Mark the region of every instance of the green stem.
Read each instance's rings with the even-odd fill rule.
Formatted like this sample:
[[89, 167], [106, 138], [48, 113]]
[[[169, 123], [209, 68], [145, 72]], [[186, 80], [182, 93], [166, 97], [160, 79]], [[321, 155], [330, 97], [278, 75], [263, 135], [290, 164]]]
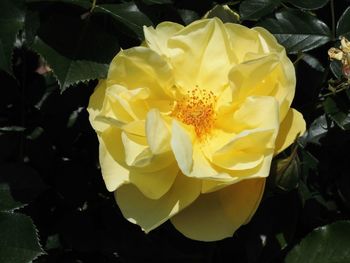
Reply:
[[96, 4], [97, 0], [93, 0], [92, 5], [90, 11], [90, 13], [93, 11], [96, 6]]
[[281, 1], [281, 7], [282, 5], [285, 9], [289, 10], [287, 9], [290, 9], [290, 7], [284, 3], [282, 2]]
[[304, 57], [304, 53], [298, 53], [296, 60], [293, 62], [293, 65], [295, 65]]
[[335, 90], [322, 95], [322, 98], [328, 97], [328, 96], [336, 94], [349, 88], [349, 84], [347, 83], [343, 83], [341, 84], [336, 87], [335, 86]]

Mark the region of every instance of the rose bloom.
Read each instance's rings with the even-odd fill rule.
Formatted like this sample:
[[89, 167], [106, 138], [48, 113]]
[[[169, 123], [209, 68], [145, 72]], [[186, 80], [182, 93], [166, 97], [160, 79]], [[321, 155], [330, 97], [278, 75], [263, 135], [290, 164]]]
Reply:
[[305, 129], [305, 123], [301, 114], [290, 107], [295, 91], [295, 73], [293, 65], [286, 55], [285, 50], [268, 31], [262, 28], [249, 29], [241, 25], [229, 23], [224, 24], [217, 18], [196, 21], [187, 26], [165, 21], [156, 27], [144, 27], [145, 42], [140, 46], [120, 51], [111, 62], [107, 78], [100, 81], [90, 100], [88, 109], [91, 123], [97, 133], [100, 145], [99, 152], [102, 174], [108, 190], [114, 191], [117, 203], [126, 219], [142, 227], [145, 232], [151, 231], [169, 219], [178, 231], [192, 239], [206, 241], [218, 240], [231, 236], [242, 225], [248, 223], [256, 211], [264, 191], [265, 181], [269, 173], [272, 158], [291, 144]]

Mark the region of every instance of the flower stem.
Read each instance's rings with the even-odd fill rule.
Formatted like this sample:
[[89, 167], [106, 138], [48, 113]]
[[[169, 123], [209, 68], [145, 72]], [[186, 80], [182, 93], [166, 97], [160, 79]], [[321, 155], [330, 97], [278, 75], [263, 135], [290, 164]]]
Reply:
[[96, 4], [97, 0], [93, 0], [92, 5], [90, 11], [91, 14], [92, 12], [96, 6]]
[[322, 95], [321, 97], [323, 98], [327, 97], [331, 95], [334, 95], [349, 88], [349, 84], [347, 83], [341, 83], [341, 84], [335, 87], [334, 90]]
[[304, 53], [298, 53], [296, 60], [293, 62], [293, 65], [295, 65], [304, 57]]

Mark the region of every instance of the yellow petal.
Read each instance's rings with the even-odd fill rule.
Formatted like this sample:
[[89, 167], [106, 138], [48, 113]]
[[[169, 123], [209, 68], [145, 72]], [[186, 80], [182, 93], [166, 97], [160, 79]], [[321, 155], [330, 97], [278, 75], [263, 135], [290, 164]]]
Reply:
[[255, 178], [265, 178], [269, 175], [270, 171], [271, 163], [273, 155], [273, 151], [271, 149], [264, 157], [261, 163], [254, 167], [250, 169], [240, 170], [229, 170], [221, 168], [221, 171], [230, 175], [231, 177], [231, 181], [223, 181], [225, 180], [220, 181], [216, 180], [217, 181], [211, 180], [203, 180], [202, 185], [202, 193], [210, 193], [221, 189], [231, 184], [241, 182], [239, 181]]
[[227, 75], [232, 64], [236, 59], [234, 54], [230, 49], [230, 43], [223, 24], [219, 19], [209, 19], [207, 20], [199, 20], [189, 25], [168, 40], [168, 45], [170, 56], [170, 62], [173, 67], [173, 71], [175, 79], [177, 85], [187, 90], [193, 89], [197, 86], [201, 89], [211, 90], [215, 93], [221, 91], [228, 83]]
[[106, 81], [104, 80], [100, 80], [93, 93], [90, 98], [89, 103], [87, 110], [89, 113], [89, 120], [91, 124], [92, 127], [97, 131], [101, 132], [106, 129], [109, 125], [96, 119], [96, 118], [100, 113], [102, 109], [105, 96], [106, 88]]
[[274, 130], [258, 130], [250, 132], [246, 131], [234, 137], [233, 139], [212, 155], [212, 162], [216, 165], [229, 170], [242, 170], [251, 169], [255, 167], [260, 164], [263, 160], [265, 155], [270, 154], [274, 147], [275, 138], [274, 134], [276, 134]]
[[168, 126], [161, 116], [158, 109], [153, 109], [147, 113], [146, 126], [147, 141], [153, 154], [160, 154], [168, 151], [171, 150], [170, 145], [170, 140], [171, 136], [169, 127]]
[[285, 55], [285, 48], [281, 45], [278, 42], [274, 36], [268, 31], [264, 28], [260, 27], [256, 27], [252, 28], [252, 30], [258, 33], [258, 38], [260, 43], [260, 47], [259, 51], [265, 53], [272, 53], [274, 52], [279, 53], [283, 53], [280, 55]]
[[116, 57], [111, 62], [107, 78], [108, 86], [115, 84], [126, 87], [128, 89], [147, 88], [150, 92], [150, 98], [160, 98], [164, 99], [171, 95], [170, 90], [174, 83], [170, 67], [166, 61], [159, 55], [151, 49], [144, 47], [135, 47], [127, 50], [120, 51]]
[[292, 101], [294, 97], [295, 91], [296, 80], [295, 69], [293, 64], [286, 54], [285, 48], [279, 44], [274, 36], [270, 32], [263, 28], [259, 27], [256, 27], [252, 29], [259, 33], [259, 38], [262, 46], [265, 53], [275, 52], [279, 55], [281, 64], [281, 70], [283, 77], [279, 79], [280, 85], [269, 95], [276, 97], [280, 104], [280, 118], [284, 119], [288, 111]]
[[131, 170], [129, 176], [130, 182], [136, 186], [147, 198], [154, 199], [160, 199], [163, 195], [167, 193], [173, 184], [179, 171], [179, 169], [176, 162], [173, 160], [172, 164], [161, 170], [155, 171], [151, 173], [142, 173], [136, 170]]
[[123, 146], [124, 146], [125, 156], [125, 161], [128, 166], [142, 167], [146, 166], [150, 164], [152, 160], [153, 154], [152, 154], [148, 145], [138, 143], [133, 140], [124, 132], [123, 131], [121, 135]]
[[288, 111], [288, 113], [284, 120], [282, 121], [278, 135], [276, 139], [276, 143], [275, 154], [277, 154], [281, 152], [294, 142], [297, 137], [298, 134], [301, 135], [305, 132], [306, 128], [306, 124], [301, 113], [292, 108]]
[[[271, 137], [271, 144], [275, 144], [273, 140], [277, 135], [280, 121], [279, 118], [279, 107], [277, 102], [274, 97], [262, 96], [250, 96], [252, 97], [247, 97], [237, 110], [233, 111], [229, 111], [224, 114], [218, 116], [217, 123], [216, 121], [217, 130], [210, 140], [205, 144], [204, 149], [207, 157], [211, 160], [214, 153], [229, 143], [239, 138], [249, 135], [251, 133], [270, 130], [274, 131], [274, 137]], [[257, 144], [261, 146], [266, 144]], [[257, 148], [256, 146], [252, 146], [253, 148]], [[219, 131], [221, 129], [224, 131]]]
[[[144, 119], [147, 113], [148, 109], [145, 99], [149, 97], [149, 88], [137, 88], [133, 90], [129, 90], [123, 86], [117, 85], [110, 85], [106, 91], [106, 98], [110, 105], [108, 109], [103, 108], [103, 110], [100, 115], [116, 119], [126, 123], [131, 121], [136, 120]], [[108, 104], [104, 105], [107, 106]]]
[[262, 96], [253, 96], [245, 98], [245, 100], [237, 110], [233, 112], [228, 112], [224, 114], [218, 116], [218, 119], [215, 125], [225, 130], [237, 134], [245, 130], [258, 129], [256, 128], [265, 129], [278, 129], [279, 123], [279, 106], [277, 101], [274, 97]]
[[179, 31], [184, 28], [182, 25], [176, 23], [170, 22], [163, 22], [159, 24], [158, 24], [156, 28], [144, 26], [143, 31], [144, 29], [145, 40], [147, 44], [148, 48], [149, 47], [156, 52], [161, 55], [169, 56], [167, 44], [168, 44], [168, 39], [171, 37]]
[[342, 37], [341, 40], [341, 47], [342, 51], [344, 51], [346, 53], [350, 53], [350, 41], [344, 37]]
[[246, 61], [232, 68], [229, 74], [230, 83], [232, 90], [232, 99], [234, 103], [242, 103], [248, 96], [272, 96], [279, 102], [280, 108], [280, 118], [283, 119], [286, 114], [294, 95], [295, 87], [295, 74], [293, 66], [291, 67], [285, 67], [286, 63], [282, 62], [280, 56], [275, 53], [270, 53], [272, 54], [262, 56], [254, 59]]
[[[101, 138], [104, 146], [105, 155], [108, 157], [108, 161], [107, 165], [101, 162], [101, 168], [104, 177], [119, 176], [119, 172], [121, 177], [115, 180], [114, 185], [108, 187], [108, 189], [113, 189], [117, 184], [118, 180], [122, 180], [124, 184], [126, 179], [130, 183], [134, 184], [147, 198], [155, 199], [159, 198], [166, 193], [174, 182], [178, 169], [176, 162], [171, 152], [155, 156], [148, 151], [137, 145], [137, 139], [130, 134], [126, 134], [116, 127], [112, 126], [101, 134]], [[129, 165], [126, 163], [127, 155], [131, 155], [135, 159], [134, 163], [130, 163], [128, 159]], [[134, 146], [136, 149], [131, 149], [125, 150], [124, 143], [131, 148]], [[151, 163], [147, 160], [153, 159]]]
[[256, 53], [259, 51], [260, 45], [258, 34], [255, 30], [250, 29], [244, 26], [237, 24], [230, 23], [226, 23], [225, 26], [226, 32], [229, 37], [230, 41], [231, 49], [235, 54], [237, 58], [237, 63], [243, 62], [245, 57], [247, 53]]
[[108, 191], [113, 191], [120, 187], [122, 185], [129, 182], [129, 170], [124, 167], [121, 165], [115, 160], [113, 158], [107, 149], [102, 138], [99, 138], [100, 145], [99, 146], [99, 158], [101, 169], [102, 174], [106, 187]]
[[269, 54], [256, 59], [245, 62], [233, 67], [229, 73], [230, 82], [232, 90], [233, 101], [243, 101], [246, 97], [251, 96], [267, 96], [273, 90], [274, 86], [278, 84], [276, 76], [276, 72], [279, 65], [279, 57], [275, 54]]
[[185, 176], [180, 173], [177, 177], [172, 188], [163, 196], [157, 200], [148, 199], [135, 187], [131, 185], [124, 185], [115, 192], [115, 196], [119, 207], [125, 217], [131, 222], [140, 225], [144, 231], [148, 232], [160, 225], [193, 202], [198, 196], [200, 192], [200, 181]]
[[206, 158], [199, 145], [195, 144], [194, 146], [193, 144], [193, 164], [191, 172], [186, 176], [197, 178], [203, 180], [208, 179], [216, 181], [223, 181], [228, 182], [226, 181], [232, 182], [233, 178], [228, 174], [219, 170], [223, 170], [221, 169], [215, 169], [212, 165]]
[[344, 55], [343, 51], [342, 51], [339, 49], [333, 47], [328, 50], [328, 54], [330, 58], [331, 59], [335, 59], [341, 61], [343, 59]]
[[171, 221], [176, 228], [186, 236], [192, 239], [203, 241], [213, 241], [222, 239], [227, 237], [231, 237], [236, 230], [242, 225], [248, 222], [255, 212], [260, 202], [264, 189], [265, 179], [248, 179], [232, 185], [215, 192], [207, 194], [203, 194], [193, 203], [181, 212], [173, 217]]
[[146, 125], [144, 120], [136, 120], [138, 121], [133, 121], [128, 123], [121, 126], [117, 126], [116, 124], [116, 127], [119, 127], [128, 134], [133, 135], [139, 136], [140, 137], [144, 137], [146, 136], [145, 125]]
[[172, 128], [171, 147], [174, 154], [177, 162], [180, 169], [185, 175], [189, 175], [192, 169], [193, 161], [193, 153], [192, 140], [190, 132], [181, 124], [177, 121], [173, 119]]

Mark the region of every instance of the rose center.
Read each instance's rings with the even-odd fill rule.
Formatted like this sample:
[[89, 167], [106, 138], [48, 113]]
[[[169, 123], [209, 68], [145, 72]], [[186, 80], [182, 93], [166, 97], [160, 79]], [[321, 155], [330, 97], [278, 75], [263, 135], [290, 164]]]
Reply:
[[213, 92], [202, 89], [195, 88], [194, 90], [188, 91], [186, 95], [176, 102], [173, 110], [171, 116], [175, 118], [188, 125], [193, 126], [197, 136], [201, 139], [210, 133], [214, 125], [215, 119], [215, 110], [214, 110], [217, 99]]

